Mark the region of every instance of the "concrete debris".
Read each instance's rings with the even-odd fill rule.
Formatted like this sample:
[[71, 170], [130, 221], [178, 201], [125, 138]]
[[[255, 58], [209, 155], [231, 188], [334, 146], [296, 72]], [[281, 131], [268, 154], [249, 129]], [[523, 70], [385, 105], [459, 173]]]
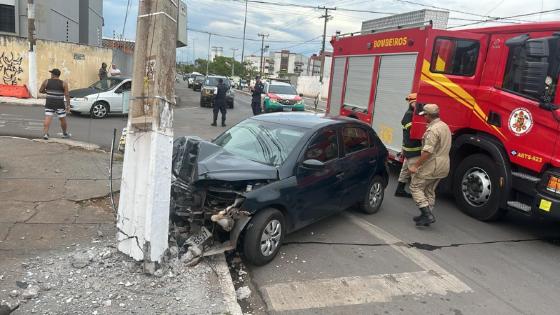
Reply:
[[39, 287], [35, 285], [30, 285], [28, 288], [23, 291], [22, 296], [24, 299], [29, 300], [35, 298], [39, 295]]
[[72, 266], [79, 269], [84, 268], [90, 264], [93, 260], [94, 259], [94, 255], [91, 251], [88, 251], [84, 252], [80, 252], [75, 254], [72, 258]]
[[181, 262], [185, 263], [188, 266], [192, 266], [197, 265], [200, 260], [202, 256], [202, 249], [198, 246], [190, 246], [187, 251], [181, 258]]
[[107, 300], [103, 302], [103, 306], [106, 307], [110, 307], [112, 305], [112, 301], [111, 300]]
[[21, 281], [16, 281], [16, 286], [22, 289], [26, 289], [29, 285], [27, 282]]
[[17, 290], [12, 290], [11, 292], [10, 290], [9, 296], [13, 298], [15, 298], [19, 296], [20, 294], [21, 293]]
[[249, 287], [245, 286], [244, 286], [237, 289], [236, 294], [238, 300], [244, 300], [250, 297], [251, 295], [251, 291]]
[[247, 275], [247, 272], [243, 270], [239, 270], [238, 274], [240, 275], [238, 276], [242, 276]]

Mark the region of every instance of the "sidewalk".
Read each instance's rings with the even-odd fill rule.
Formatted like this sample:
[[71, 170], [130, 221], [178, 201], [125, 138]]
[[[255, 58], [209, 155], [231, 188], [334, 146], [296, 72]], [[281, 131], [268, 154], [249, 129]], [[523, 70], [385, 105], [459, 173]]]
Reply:
[[41, 107], [45, 105], [45, 99], [43, 98], [36, 98], [38, 99], [33, 98], [23, 99], [12, 97], [8, 97], [0, 96], [0, 105], [5, 104], [11, 104], [27, 106], [37, 106], [37, 107], [41, 106]]
[[[108, 175], [109, 154], [99, 150], [89, 150], [60, 143], [8, 137], [0, 137], [0, 245], [0, 304], [21, 305], [13, 314], [130, 314], [135, 313], [158, 314], [240, 314], [230, 274], [223, 256], [202, 261], [197, 267], [187, 268], [178, 257], [168, 256], [168, 262], [152, 276], [143, 274], [141, 265], [116, 251], [115, 236], [115, 214], [110, 204]], [[121, 162], [114, 162], [114, 191], [120, 188]]]

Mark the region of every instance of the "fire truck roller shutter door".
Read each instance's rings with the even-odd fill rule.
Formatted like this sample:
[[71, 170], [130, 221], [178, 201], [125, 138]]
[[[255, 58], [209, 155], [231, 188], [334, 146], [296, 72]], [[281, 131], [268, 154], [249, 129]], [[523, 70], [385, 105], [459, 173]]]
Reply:
[[373, 56], [354, 56], [349, 57], [348, 66], [348, 71], [344, 101], [344, 105], [350, 109], [354, 108], [357, 111], [367, 112], [369, 103], [372, 81], [373, 68], [375, 57]]
[[417, 58], [417, 54], [400, 54], [398, 55], [385, 55], [381, 56], [380, 67], [373, 112], [373, 119], [372, 126], [388, 149], [394, 153], [400, 152], [402, 144], [402, 131], [401, 120], [403, 115], [407, 108], [405, 97], [411, 92]]
[[341, 102], [342, 92], [346, 66], [346, 57], [338, 57], [334, 59], [333, 73], [331, 77], [331, 87], [329, 103], [329, 113], [333, 115], [339, 115], [340, 113]]

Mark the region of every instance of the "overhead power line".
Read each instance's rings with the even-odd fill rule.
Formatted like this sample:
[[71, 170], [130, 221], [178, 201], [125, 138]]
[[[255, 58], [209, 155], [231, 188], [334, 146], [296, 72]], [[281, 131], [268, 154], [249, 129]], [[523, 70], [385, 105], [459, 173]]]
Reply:
[[[203, 30], [195, 29], [191, 28], [187, 28], [187, 30], [194, 32], [208, 34], [219, 37], [222, 37], [234, 39], [238, 39], [242, 40], [244, 38], [240, 37], [231, 35], [223, 34], [216, 33]], [[299, 40], [301, 41], [281, 40], [267, 40], [267, 42], [272, 43], [305, 43], [308, 41]], [[261, 42], [261, 39], [251, 38], [245, 38], [245, 40], [250, 41]]]
[[[557, 9], [552, 9], [548, 10], [540, 11], [529, 13], [521, 14], [505, 17], [501, 17], [490, 19], [485, 20], [483, 21], [471, 23], [460, 25], [449, 27], [448, 28], [448, 29], [468, 26], [489, 22], [494, 22], [498, 20], [514, 18], [520, 17], [524, 17], [536, 15], [549, 13], [556, 12], [560, 11], [560, 8], [555, 8]], [[533, 22], [535, 21], [530, 21]]]

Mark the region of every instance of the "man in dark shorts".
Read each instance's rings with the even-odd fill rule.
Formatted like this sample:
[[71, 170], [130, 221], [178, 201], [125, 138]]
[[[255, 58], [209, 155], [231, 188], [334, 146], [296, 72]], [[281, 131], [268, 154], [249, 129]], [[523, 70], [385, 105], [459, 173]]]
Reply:
[[45, 111], [44, 132], [43, 139], [48, 140], [49, 136], [48, 131], [54, 115], [56, 114], [59, 119], [63, 133], [62, 134], [62, 138], [69, 138], [70, 135], [67, 131], [66, 113], [70, 108], [70, 100], [67, 83], [59, 79], [61, 73], [60, 70], [55, 68], [49, 71], [51, 74], [51, 78], [44, 81], [41, 86], [39, 92], [45, 94], [46, 94]]
[[227, 110], [226, 109], [226, 95], [228, 88], [224, 83], [223, 79], [219, 77], [217, 87], [213, 101], [213, 122], [210, 126], [217, 126], [218, 113], [221, 112], [222, 127], [226, 127], [225, 123]]

